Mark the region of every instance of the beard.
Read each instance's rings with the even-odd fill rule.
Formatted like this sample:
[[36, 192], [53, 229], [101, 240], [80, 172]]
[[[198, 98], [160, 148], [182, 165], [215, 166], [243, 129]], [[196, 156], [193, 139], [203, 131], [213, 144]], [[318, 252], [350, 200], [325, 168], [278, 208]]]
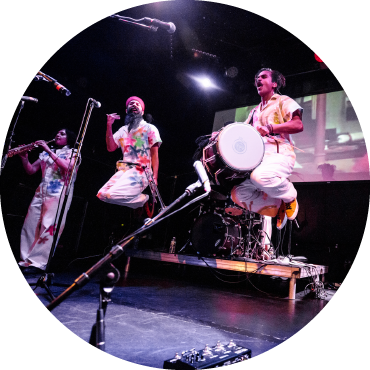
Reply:
[[142, 119], [142, 115], [139, 113], [135, 113], [131, 111], [130, 110], [126, 116], [125, 115], [124, 125], [128, 125], [128, 131], [130, 131], [133, 129], [137, 128]]

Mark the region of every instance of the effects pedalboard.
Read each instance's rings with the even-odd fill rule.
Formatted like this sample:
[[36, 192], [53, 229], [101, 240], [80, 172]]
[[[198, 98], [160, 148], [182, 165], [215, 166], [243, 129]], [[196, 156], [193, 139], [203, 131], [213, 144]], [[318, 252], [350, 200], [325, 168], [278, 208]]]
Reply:
[[194, 349], [182, 352], [180, 356], [177, 352], [174, 358], [164, 361], [163, 368], [166, 369], [183, 370], [202, 369], [213, 368], [230, 365], [236, 363], [247, 360], [251, 358], [251, 350], [237, 345], [231, 340], [227, 345], [223, 345], [220, 341], [213, 347], [206, 345], [204, 349], [197, 351]]

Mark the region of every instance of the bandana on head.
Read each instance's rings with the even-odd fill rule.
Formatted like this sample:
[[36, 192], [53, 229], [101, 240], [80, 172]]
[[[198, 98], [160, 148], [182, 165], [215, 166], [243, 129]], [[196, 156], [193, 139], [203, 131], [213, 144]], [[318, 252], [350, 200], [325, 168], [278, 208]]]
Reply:
[[139, 102], [141, 106], [143, 111], [145, 110], [145, 105], [142, 99], [136, 96], [132, 96], [128, 98], [126, 102], [126, 109], [127, 107], [130, 102], [130, 101], [134, 100]]

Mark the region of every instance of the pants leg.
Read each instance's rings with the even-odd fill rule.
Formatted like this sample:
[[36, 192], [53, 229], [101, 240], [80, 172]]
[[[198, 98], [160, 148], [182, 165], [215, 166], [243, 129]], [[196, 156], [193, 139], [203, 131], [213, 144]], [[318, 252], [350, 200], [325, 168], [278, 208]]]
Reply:
[[[60, 195], [56, 196], [46, 196], [42, 197], [40, 193], [37, 193], [31, 203], [21, 233], [21, 260], [19, 263], [20, 266], [33, 266], [45, 271], [53, 243], [55, 231], [58, 221], [56, 218], [57, 209], [59, 218], [63, 202], [63, 196], [60, 201], [59, 210], [58, 206]], [[67, 215], [73, 196], [73, 191], [70, 191], [69, 197], [61, 223], [58, 235], [57, 243], [64, 229]]]
[[250, 179], [246, 179], [240, 184], [234, 187], [231, 191], [231, 197], [234, 202], [240, 206], [252, 212], [258, 213], [266, 216], [275, 217], [279, 208], [281, 204], [281, 199], [273, 198], [269, 196], [265, 193], [257, 188]]
[[20, 255], [21, 261], [19, 264], [22, 266], [29, 266], [31, 262], [27, 262], [27, 258], [39, 238], [40, 232], [41, 219], [42, 201], [41, 193], [37, 192], [36, 193], [30, 204], [22, 229], [21, 233], [20, 250]]
[[293, 170], [295, 160], [288, 155], [284, 155], [284, 153], [265, 153], [263, 161], [251, 174], [250, 179], [252, 184], [272, 198], [278, 198], [285, 202], [289, 202], [293, 200], [297, 197], [297, 193], [292, 183], [287, 179], [291, 174]]
[[134, 167], [126, 171], [122, 170], [117, 171], [111, 178], [99, 191], [96, 197], [105, 202], [129, 207], [135, 209], [139, 207], [142, 207], [149, 198], [148, 195], [142, 194], [142, 191], [147, 187], [148, 183], [145, 174], [140, 175]]
[[262, 229], [263, 231], [261, 243], [263, 247], [264, 245], [267, 251], [271, 244], [272, 228], [272, 221], [271, 217], [267, 216], [264, 216], [262, 224]]
[[286, 179], [292, 174], [295, 161], [295, 154], [288, 148], [281, 146], [280, 153], [266, 152], [260, 165], [252, 171], [250, 179], [247, 179], [232, 189], [231, 194], [233, 201], [243, 207], [249, 210], [266, 216], [275, 217], [282, 201], [289, 202], [297, 197], [297, 193], [292, 183]]

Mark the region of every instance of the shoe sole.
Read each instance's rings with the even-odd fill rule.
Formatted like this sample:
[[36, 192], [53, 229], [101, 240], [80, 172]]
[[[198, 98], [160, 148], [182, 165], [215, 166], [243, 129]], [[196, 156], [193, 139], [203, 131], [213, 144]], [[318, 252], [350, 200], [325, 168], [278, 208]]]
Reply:
[[299, 208], [299, 205], [297, 201], [297, 205], [295, 211], [292, 216], [288, 217], [287, 215], [288, 220], [292, 220], [291, 221], [295, 219], [297, 216]]
[[277, 226], [278, 231], [279, 230], [283, 229], [286, 224], [286, 223], [288, 219], [286, 215], [285, 215], [284, 219], [280, 227]]

